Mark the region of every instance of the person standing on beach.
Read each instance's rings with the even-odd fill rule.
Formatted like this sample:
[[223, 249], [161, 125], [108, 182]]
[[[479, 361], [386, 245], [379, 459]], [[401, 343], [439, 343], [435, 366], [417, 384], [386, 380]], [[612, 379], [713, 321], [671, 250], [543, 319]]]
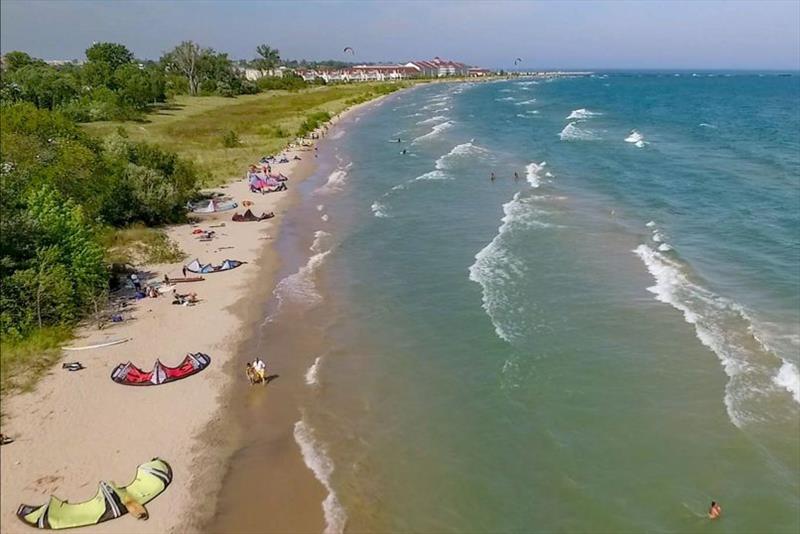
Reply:
[[182, 273], [184, 278], [186, 278], [187, 274], [187, 270], [185, 264], [182, 268]]

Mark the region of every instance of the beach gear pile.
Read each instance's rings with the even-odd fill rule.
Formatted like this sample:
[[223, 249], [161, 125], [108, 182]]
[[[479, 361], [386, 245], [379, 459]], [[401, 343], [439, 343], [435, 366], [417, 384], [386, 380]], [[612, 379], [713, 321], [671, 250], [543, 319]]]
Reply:
[[191, 353], [186, 355], [183, 361], [177, 367], [169, 367], [164, 365], [157, 359], [151, 371], [145, 372], [130, 362], [118, 365], [111, 373], [111, 379], [115, 382], [125, 385], [138, 386], [160, 385], [179, 380], [200, 372], [210, 364], [211, 360], [207, 354], [199, 353]]
[[237, 211], [232, 217], [233, 222], [256, 222], [269, 219], [274, 217], [274, 212], [264, 213], [260, 216], [256, 216], [250, 209], [247, 209], [244, 214], [239, 214]]
[[52, 495], [47, 503], [37, 506], [22, 504], [17, 510], [16, 515], [22, 521], [31, 526], [43, 529], [64, 529], [92, 525], [120, 517], [132, 510], [142, 510], [146, 518], [146, 511], [143, 506], [162, 493], [172, 481], [172, 470], [168, 463], [158, 458], [154, 459], [138, 466], [136, 477], [128, 486], [117, 486], [110, 482], [101, 481], [95, 497], [87, 501], [73, 504]]

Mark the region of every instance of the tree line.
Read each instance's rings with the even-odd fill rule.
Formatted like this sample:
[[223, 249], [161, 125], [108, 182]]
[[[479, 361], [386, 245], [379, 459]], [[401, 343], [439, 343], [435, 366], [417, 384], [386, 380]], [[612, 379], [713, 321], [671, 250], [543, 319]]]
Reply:
[[[153, 106], [165, 102], [174, 95], [207, 96], [214, 95], [230, 97], [277, 89], [297, 90], [310, 85], [290, 70], [283, 77], [265, 76], [255, 81], [246, 79], [242, 66], [261, 70], [263, 74], [272, 73], [281, 63], [279, 51], [267, 45], [257, 46], [255, 59], [245, 62], [232, 60], [227, 54], [203, 47], [193, 41], [185, 41], [166, 53], [157, 61], [137, 61], [130, 50], [122, 44], [104, 42], [92, 44], [85, 52], [86, 60], [81, 64], [51, 65], [24, 52], [12, 51], [4, 55], [3, 70], [0, 79], [0, 99], [4, 102], [28, 101], [38, 108], [59, 111], [78, 123], [103, 120], [127, 120], [139, 118]], [[320, 79], [313, 83], [325, 83]]]

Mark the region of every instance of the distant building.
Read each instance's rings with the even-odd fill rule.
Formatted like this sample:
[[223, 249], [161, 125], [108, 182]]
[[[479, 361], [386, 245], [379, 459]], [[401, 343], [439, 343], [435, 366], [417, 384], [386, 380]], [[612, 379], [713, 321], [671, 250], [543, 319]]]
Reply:
[[434, 59], [429, 61], [425, 60], [419, 60], [410, 62], [405, 65], [416, 68], [421, 76], [430, 77], [465, 76], [468, 74], [469, 67], [465, 64], [459, 62], [444, 60], [436, 56]]
[[482, 77], [490, 75], [493, 72], [489, 70], [481, 68], [472, 67], [467, 69], [467, 76], [474, 77]]

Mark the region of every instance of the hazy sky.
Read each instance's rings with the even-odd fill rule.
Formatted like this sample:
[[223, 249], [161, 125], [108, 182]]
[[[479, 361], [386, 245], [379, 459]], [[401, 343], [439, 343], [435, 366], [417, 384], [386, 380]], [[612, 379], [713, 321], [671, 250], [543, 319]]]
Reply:
[[522, 68], [723, 68], [800, 69], [800, 0], [778, 1], [630, 1], [428, 2], [418, 1], [360, 2], [140, 1], [2, 0], [0, 7], [0, 47], [3, 52], [18, 49], [46, 59], [83, 58], [84, 49], [94, 41], [123, 42], [140, 58], [156, 58], [182, 40], [192, 40], [239, 58], [253, 58], [257, 44], [266, 43], [280, 49], [282, 57], [290, 59], [346, 59], [341, 50], [348, 45], [356, 50], [355, 61], [427, 59], [438, 56], [487, 67], [509, 67], [516, 56], [525, 59]]

